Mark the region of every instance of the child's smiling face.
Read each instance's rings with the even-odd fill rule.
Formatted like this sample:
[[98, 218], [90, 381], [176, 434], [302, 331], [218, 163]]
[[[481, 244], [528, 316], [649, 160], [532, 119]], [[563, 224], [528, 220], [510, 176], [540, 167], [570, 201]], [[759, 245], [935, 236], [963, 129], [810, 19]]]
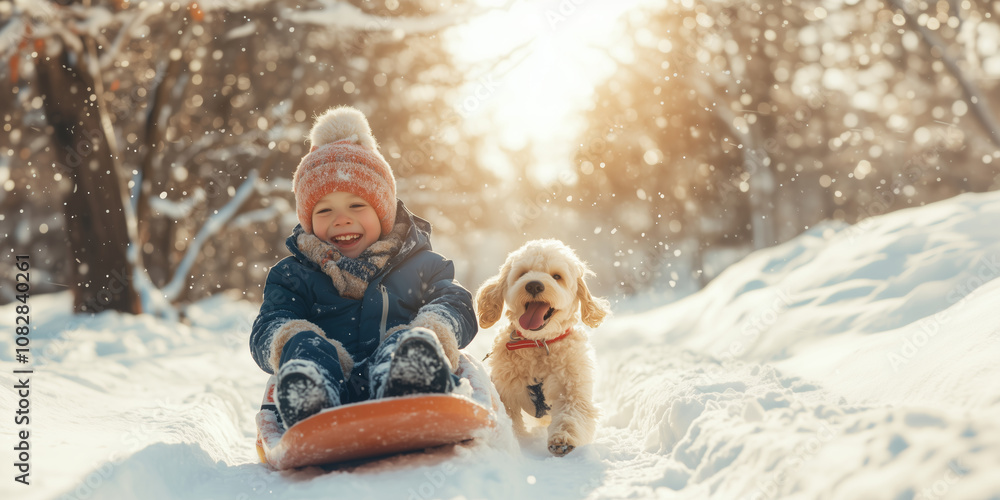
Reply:
[[375, 209], [361, 197], [347, 192], [334, 192], [326, 195], [315, 205], [312, 215], [312, 224], [314, 235], [332, 244], [346, 257], [357, 258], [362, 252], [379, 239], [381, 232], [381, 225]]

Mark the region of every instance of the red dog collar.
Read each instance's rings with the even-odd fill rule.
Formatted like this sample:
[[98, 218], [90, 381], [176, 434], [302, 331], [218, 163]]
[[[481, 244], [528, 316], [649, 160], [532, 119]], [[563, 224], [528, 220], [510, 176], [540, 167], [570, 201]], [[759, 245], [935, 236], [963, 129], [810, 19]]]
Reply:
[[555, 338], [548, 340], [538, 340], [524, 339], [520, 332], [516, 330], [512, 333], [511, 338], [516, 339], [520, 338], [522, 340], [515, 340], [506, 343], [506, 348], [509, 350], [514, 350], [528, 348], [545, 347], [547, 355], [549, 354], [549, 350], [548, 343], [556, 342], [565, 338], [573, 332], [568, 328], [565, 333]]

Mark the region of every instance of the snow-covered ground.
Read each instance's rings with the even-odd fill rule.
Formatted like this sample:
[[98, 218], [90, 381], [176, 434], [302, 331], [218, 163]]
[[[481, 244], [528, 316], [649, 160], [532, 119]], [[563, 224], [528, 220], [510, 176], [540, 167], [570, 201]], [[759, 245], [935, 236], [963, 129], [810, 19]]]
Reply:
[[[32, 297], [34, 373], [31, 377], [31, 486], [13, 482], [15, 378], [13, 331], [0, 334], [0, 463], [4, 463], [0, 498], [161, 498], [375, 498], [398, 499], [443, 498], [674, 498], [767, 499], [773, 498], [1000, 499], [1000, 279], [1000, 193], [969, 195], [868, 220], [854, 226], [824, 224], [785, 244], [755, 253], [727, 270], [702, 291], [679, 302], [642, 313], [615, 317], [591, 334], [600, 368], [596, 397], [604, 413], [596, 442], [559, 459], [549, 456], [540, 433], [512, 448], [502, 429], [494, 440], [397, 457], [344, 470], [307, 469], [289, 473], [273, 472], [256, 462], [254, 418], [266, 376], [251, 361], [245, 340], [257, 306], [220, 295], [187, 308], [183, 323], [105, 313], [93, 318], [72, 317], [67, 294]], [[481, 359], [495, 332], [483, 331], [469, 350]], [[0, 318], [13, 318], [13, 304], [0, 309]]]

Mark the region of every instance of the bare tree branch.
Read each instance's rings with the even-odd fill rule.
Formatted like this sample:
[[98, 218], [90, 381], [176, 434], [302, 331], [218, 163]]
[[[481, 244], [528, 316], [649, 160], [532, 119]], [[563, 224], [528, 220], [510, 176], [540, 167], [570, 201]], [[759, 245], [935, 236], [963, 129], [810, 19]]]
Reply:
[[908, 10], [902, 0], [891, 0], [892, 5], [902, 12], [908, 24], [918, 32], [926, 43], [941, 54], [942, 61], [951, 73], [958, 81], [974, 114], [989, 136], [991, 140], [996, 146], [1000, 147], [1000, 124], [994, 116], [991, 107], [987, 98], [961, 68], [957, 60], [951, 55], [948, 45], [925, 26], [919, 23], [916, 15]]
[[255, 186], [259, 178], [258, 172], [253, 169], [228, 203], [213, 216], [209, 218], [191, 241], [183, 259], [176, 269], [170, 282], [161, 290], [165, 299], [172, 302], [179, 296], [187, 279], [187, 275], [201, 251], [206, 241], [211, 238], [226, 226], [227, 222], [235, 216], [239, 208], [250, 196], [255, 190]]

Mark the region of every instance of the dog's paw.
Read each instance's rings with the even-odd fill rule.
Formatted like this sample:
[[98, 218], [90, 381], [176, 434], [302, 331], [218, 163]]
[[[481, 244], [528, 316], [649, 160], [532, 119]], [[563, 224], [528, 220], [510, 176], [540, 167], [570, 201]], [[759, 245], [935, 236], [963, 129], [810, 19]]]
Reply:
[[565, 440], [558, 438], [549, 439], [548, 446], [549, 451], [554, 455], [560, 457], [564, 456], [573, 450], [576, 447]]

